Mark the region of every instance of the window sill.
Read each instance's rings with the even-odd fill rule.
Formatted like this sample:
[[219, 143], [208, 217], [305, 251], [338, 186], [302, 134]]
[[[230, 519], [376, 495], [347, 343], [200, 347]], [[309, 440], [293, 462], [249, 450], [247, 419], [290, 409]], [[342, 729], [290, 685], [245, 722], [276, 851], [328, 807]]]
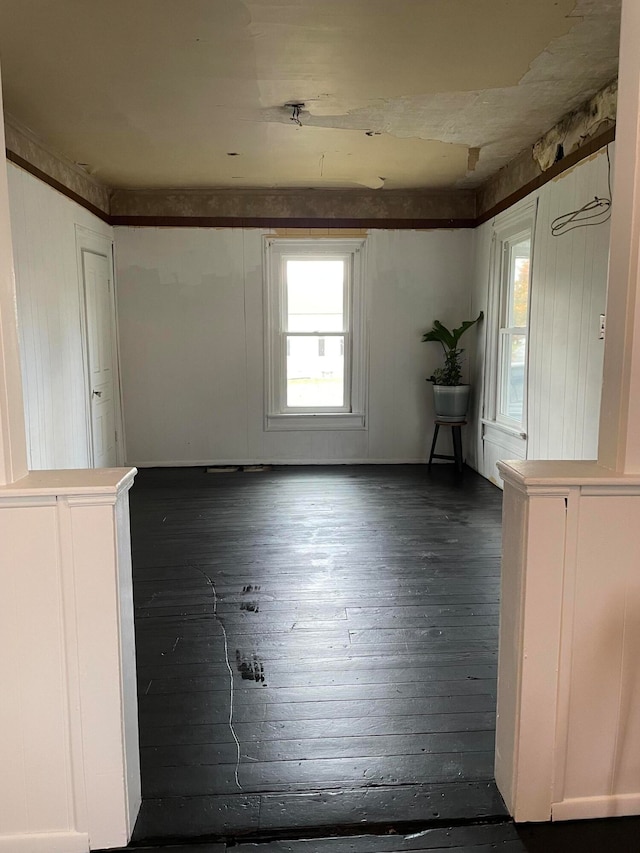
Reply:
[[265, 431], [332, 430], [366, 430], [365, 414], [343, 413], [320, 413], [316, 414], [270, 414], [265, 417]]
[[521, 428], [513, 427], [496, 420], [482, 419], [482, 423], [485, 427], [488, 426], [504, 433], [523, 440], [527, 440], [527, 433], [522, 430]]

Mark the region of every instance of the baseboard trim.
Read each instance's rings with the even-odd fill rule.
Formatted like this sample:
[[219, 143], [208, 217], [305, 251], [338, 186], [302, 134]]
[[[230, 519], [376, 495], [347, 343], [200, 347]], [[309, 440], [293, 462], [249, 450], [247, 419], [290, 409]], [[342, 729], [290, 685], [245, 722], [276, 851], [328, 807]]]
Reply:
[[552, 820], [558, 821], [579, 820], [631, 816], [640, 814], [640, 794], [624, 794], [595, 797], [590, 797], [570, 799], [552, 805]]
[[0, 836], [0, 853], [86, 853], [90, 850], [88, 834], [75, 832], [49, 833], [34, 833], [6, 836]]

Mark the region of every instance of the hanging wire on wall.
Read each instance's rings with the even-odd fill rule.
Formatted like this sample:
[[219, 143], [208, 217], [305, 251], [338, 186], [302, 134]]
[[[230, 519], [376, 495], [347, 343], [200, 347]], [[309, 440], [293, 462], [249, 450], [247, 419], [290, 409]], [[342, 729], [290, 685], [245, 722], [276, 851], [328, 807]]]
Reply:
[[607, 144], [606, 151], [608, 170], [608, 197], [603, 198], [596, 196], [589, 202], [579, 209], [562, 215], [553, 220], [551, 224], [551, 233], [553, 237], [557, 237], [579, 228], [599, 225], [608, 221], [611, 217], [612, 197], [611, 174], [611, 163], [609, 149]]

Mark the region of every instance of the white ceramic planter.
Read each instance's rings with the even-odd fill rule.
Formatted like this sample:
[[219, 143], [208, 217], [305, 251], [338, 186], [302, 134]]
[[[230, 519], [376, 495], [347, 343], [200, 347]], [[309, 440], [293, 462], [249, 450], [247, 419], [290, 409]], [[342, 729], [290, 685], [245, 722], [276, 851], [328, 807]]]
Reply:
[[453, 423], [465, 421], [468, 408], [470, 389], [469, 385], [448, 386], [440, 385], [433, 385], [435, 411], [437, 419]]

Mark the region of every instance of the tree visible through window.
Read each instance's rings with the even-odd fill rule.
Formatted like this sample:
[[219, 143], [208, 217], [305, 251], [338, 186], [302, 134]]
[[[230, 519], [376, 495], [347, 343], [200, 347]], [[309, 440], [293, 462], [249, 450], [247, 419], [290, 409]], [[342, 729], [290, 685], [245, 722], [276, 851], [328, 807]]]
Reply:
[[503, 258], [502, 319], [499, 338], [499, 351], [498, 417], [521, 426], [524, 422], [525, 387], [529, 298], [531, 240], [529, 236], [522, 239], [505, 241]]

